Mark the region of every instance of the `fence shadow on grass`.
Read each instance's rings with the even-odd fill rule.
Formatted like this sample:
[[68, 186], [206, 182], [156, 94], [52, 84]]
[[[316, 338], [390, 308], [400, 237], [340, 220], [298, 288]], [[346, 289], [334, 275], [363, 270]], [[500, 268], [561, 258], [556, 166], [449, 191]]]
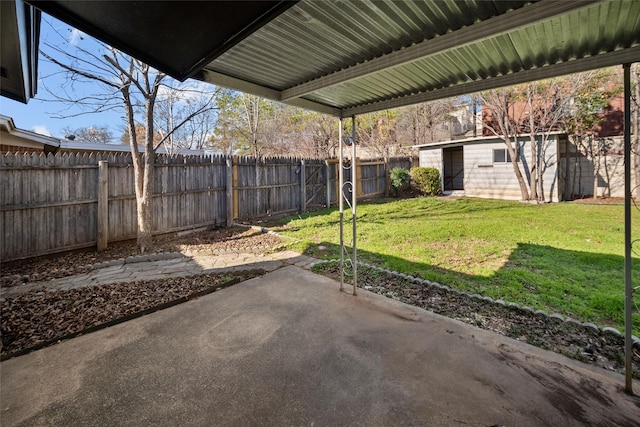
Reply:
[[[567, 250], [520, 242], [501, 266], [489, 274], [471, 274], [421, 262], [415, 262], [399, 257], [370, 252], [362, 249], [357, 250], [358, 261], [439, 283], [471, 293], [476, 293], [509, 302], [514, 302], [550, 312], [554, 312], [583, 321], [593, 322], [601, 326], [614, 326], [621, 330], [624, 323], [624, 256]], [[339, 257], [339, 245], [324, 242], [318, 245], [308, 245], [304, 250], [304, 254], [325, 259]], [[636, 336], [640, 331], [640, 311], [634, 310], [633, 314], [634, 332]], [[640, 262], [636, 262], [633, 269], [634, 284], [640, 280]], [[640, 304], [640, 297], [635, 296], [636, 306]], [[319, 245], [327, 248], [319, 251]], [[351, 255], [351, 247], [345, 254]], [[360, 282], [360, 286], [367, 284]]]

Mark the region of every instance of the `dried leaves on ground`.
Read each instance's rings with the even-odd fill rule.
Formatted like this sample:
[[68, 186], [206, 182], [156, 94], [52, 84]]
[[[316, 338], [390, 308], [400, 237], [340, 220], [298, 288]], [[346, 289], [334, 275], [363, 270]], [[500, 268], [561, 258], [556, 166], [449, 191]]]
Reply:
[[[93, 264], [141, 255], [133, 241], [111, 244], [106, 251], [98, 252], [92, 248], [44, 257], [2, 264], [2, 277], [13, 279], [0, 281], [3, 287], [19, 285], [26, 282], [41, 281], [87, 273], [91, 270]], [[275, 234], [265, 233], [258, 229], [235, 227], [208, 231], [180, 236], [163, 237], [157, 238], [150, 253], [180, 252], [188, 256], [195, 255], [210, 255], [227, 252], [262, 252], [282, 244], [282, 240]]]
[[121, 319], [129, 318], [133, 315], [176, 301], [225, 287], [231, 284], [250, 279], [264, 272], [258, 271], [241, 272], [222, 274], [206, 274], [197, 276], [96, 286], [60, 291], [33, 290], [24, 294], [4, 299], [0, 305], [1, 311], [2, 346], [1, 354], [5, 356], [15, 354], [63, 339], [91, 328]]
[[[133, 315], [155, 307], [198, 294], [209, 289], [217, 288], [256, 276], [260, 272], [244, 272], [229, 274], [208, 274], [182, 278], [104, 285], [55, 292], [43, 290], [34, 290], [19, 296], [3, 299], [1, 303], [1, 354], [5, 356], [18, 353], [80, 332], [95, 326]], [[2, 264], [2, 278], [18, 277], [18, 280], [1, 280], [2, 286], [13, 286], [32, 281], [43, 282], [52, 279], [87, 273], [97, 263], [140, 255], [133, 241], [112, 244], [106, 251], [97, 252], [93, 249], [81, 250], [48, 257]], [[273, 234], [264, 233], [258, 229], [234, 227], [178, 236], [156, 238], [152, 253], [180, 252], [186, 255], [210, 255], [229, 252], [263, 252], [282, 244], [281, 239]]]

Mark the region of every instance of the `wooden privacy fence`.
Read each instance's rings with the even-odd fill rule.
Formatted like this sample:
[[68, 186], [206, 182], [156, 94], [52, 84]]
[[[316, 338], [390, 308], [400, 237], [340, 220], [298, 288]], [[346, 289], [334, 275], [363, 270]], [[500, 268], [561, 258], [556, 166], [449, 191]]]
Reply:
[[[113, 154], [105, 153], [48, 155], [40, 154], [9, 154], [0, 155], [0, 260], [9, 261], [94, 246], [106, 247], [107, 243], [136, 238], [137, 223], [133, 168], [131, 154]], [[316, 160], [288, 158], [263, 158], [214, 156], [178, 156], [156, 155], [153, 188], [153, 233], [158, 234], [209, 227], [228, 226], [237, 221], [304, 212], [336, 204], [338, 160]], [[357, 181], [356, 188], [359, 199], [383, 196], [388, 190], [388, 171], [393, 167], [411, 167], [411, 161], [407, 158], [384, 161], [356, 161]], [[350, 171], [346, 170], [344, 175], [350, 177]]]
[[[382, 197], [388, 195], [390, 190], [389, 170], [398, 167], [409, 170], [412, 166], [412, 162], [411, 158], [406, 157], [404, 158], [392, 158], [384, 160], [372, 159], [368, 159], [362, 160], [356, 157], [356, 190], [357, 200], [364, 200], [377, 197]], [[338, 203], [336, 196], [340, 192], [338, 191], [339, 183], [338, 175], [339, 161], [336, 159], [326, 160], [328, 173], [327, 184], [326, 183], [327, 194], [326, 199], [329, 205], [334, 205]], [[349, 159], [344, 162], [343, 167], [344, 181], [351, 181], [351, 162]], [[346, 185], [343, 190], [344, 196], [351, 201], [351, 187]]]

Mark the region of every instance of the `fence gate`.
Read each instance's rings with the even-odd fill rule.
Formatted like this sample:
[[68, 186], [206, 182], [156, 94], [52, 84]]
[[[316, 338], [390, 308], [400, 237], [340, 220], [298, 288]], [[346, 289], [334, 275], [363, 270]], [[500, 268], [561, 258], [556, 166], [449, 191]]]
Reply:
[[304, 160], [305, 170], [304, 199], [304, 211], [316, 210], [325, 207], [327, 204], [326, 188], [327, 178], [327, 167], [324, 161], [320, 160]]

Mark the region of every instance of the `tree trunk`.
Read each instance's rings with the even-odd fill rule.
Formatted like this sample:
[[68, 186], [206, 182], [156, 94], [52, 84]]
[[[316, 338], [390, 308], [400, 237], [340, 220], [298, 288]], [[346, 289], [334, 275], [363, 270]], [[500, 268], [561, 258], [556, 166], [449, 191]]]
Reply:
[[536, 136], [536, 131], [537, 129], [534, 117], [535, 113], [533, 102], [535, 94], [535, 90], [531, 85], [527, 85], [526, 93], [527, 97], [528, 118], [529, 124], [529, 134], [530, 146], [531, 160], [529, 168], [530, 170], [530, 180], [529, 184], [530, 192], [530, 199], [539, 202], [538, 186], [539, 174], [538, 146]]
[[153, 151], [143, 153], [144, 165], [142, 173], [142, 189], [140, 197], [137, 197], [137, 217], [138, 223], [137, 240], [137, 244], [142, 254], [148, 249], [152, 247], [153, 209], [152, 201], [153, 195], [153, 189], [154, 155]]
[[598, 151], [595, 147], [596, 141], [594, 137], [589, 135], [589, 145], [591, 153], [591, 157], [592, 159], [594, 172], [593, 183], [593, 199], [598, 199], [598, 177], [600, 170], [600, 156]]
[[531, 153], [530, 176], [530, 192], [529, 196], [531, 200], [539, 201], [538, 186], [538, 177], [539, 171], [538, 167], [537, 142], [534, 134], [530, 132], [530, 149]]
[[136, 180], [137, 224], [138, 222], [137, 239], [137, 244], [142, 254], [152, 247], [153, 206], [152, 204], [155, 156], [153, 114], [155, 99], [155, 93], [150, 93], [145, 102], [145, 152], [140, 157], [142, 157], [141, 168], [139, 167], [135, 170]]
[[[516, 177], [520, 187], [522, 200], [530, 200], [530, 196], [528, 190], [526, 181], [524, 177], [521, 172], [519, 164], [517, 160], [518, 156], [518, 153], [511, 141], [507, 136], [504, 140], [507, 147], [507, 149], [511, 158], [511, 163]], [[517, 136], [514, 136], [515, 143], [517, 144]]]
[[537, 193], [538, 197], [537, 200], [542, 203], [545, 203], [545, 198], [543, 184], [543, 175], [544, 171], [543, 167], [543, 151], [542, 147], [546, 147], [548, 142], [546, 134], [542, 134], [540, 143], [537, 144], [536, 149], [536, 157], [537, 179]]
[[[132, 102], [129, 95], [128, 86], [121, 90], [125, 107], [126, 119], [129, 132], [129, 142], [132, 156], [134, 175], [134, 183], [136, 199], [137, 233], [137, 245], [141, 252], [151, 247], [152, 243], [152, 227], [151, 186], [146, 184], [152, 182], [154, 153], [153, 148], [153, 139], [146, 141], [145, 144], [146, 149], [145, 153], [140, 153], [138, 146], [138, 140]], [[146, 137], [148, 140], [148, 131]]]

